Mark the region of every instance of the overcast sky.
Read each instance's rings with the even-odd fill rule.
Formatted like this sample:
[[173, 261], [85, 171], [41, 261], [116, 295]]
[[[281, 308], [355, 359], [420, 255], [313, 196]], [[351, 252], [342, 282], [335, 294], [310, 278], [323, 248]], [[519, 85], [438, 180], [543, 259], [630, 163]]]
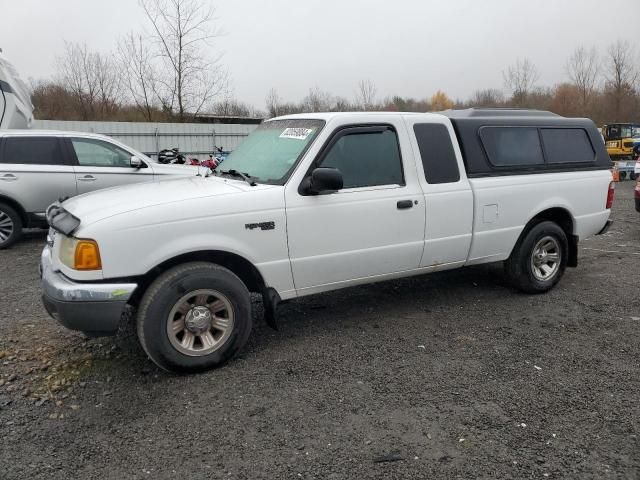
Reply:
[[[518, 57], [529, 57], [540, 70], [540, 85], [553, 85], [566, 79], [564, 65], [567, 57], [577, 45], [596, 46], [602, 51], [617, 39], [628, 39], [640, 51], [640, 0], [307, 0], [213, 0], [219, 25], [226, 34], [217, 40], [212, 50], [224, 54], [223, 61], [231, 74], [236, 98], [262, 108], [268, 90], [273, 86], [285, 100], [300, 100], [314, 85], [352, 100], [360, 79], [371, 79], [376, 86], [379, 98], [394, 94], [425, 98], [440, 88], [453, 97], [466, 98], [478, 89], [493, 87], [503, 88], [502, 70]], [[62, 52], [65, 40], [86, 43], [90, 49], [106, 52], [113, 50], [120, 36], [130, 31], [143, 31], [147, 26], [143, 13], [135, 0], [0, 0], [0, 47], [24, 78], [45, 78], [54, 74], [54, 57]]]

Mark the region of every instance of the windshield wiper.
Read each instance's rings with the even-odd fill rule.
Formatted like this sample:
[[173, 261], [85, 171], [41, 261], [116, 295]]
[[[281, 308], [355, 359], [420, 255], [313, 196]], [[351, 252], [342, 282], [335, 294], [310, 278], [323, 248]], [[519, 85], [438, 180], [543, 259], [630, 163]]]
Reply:
[[234, 169], [229, 169], [231, 170], [223, 170], [219, 172], [222, 174], [226, 174], [235, 177], [239, 177], [241, 178], [251, 186], [255, 186], [257, 185], [251, 178], [247, 173], [243, 173], [238, 171]]

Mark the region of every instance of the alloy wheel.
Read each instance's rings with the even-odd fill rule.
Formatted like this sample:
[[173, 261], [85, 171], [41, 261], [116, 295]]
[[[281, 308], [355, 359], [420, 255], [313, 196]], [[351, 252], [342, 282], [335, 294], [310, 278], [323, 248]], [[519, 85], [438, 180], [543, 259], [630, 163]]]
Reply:
[[5, 212], [0, 210], [0, 243], [7, 241], [12, 235], [15, 227], [12, 218]]
[[531, 256], [531, 265], [533, 274], [536, 279], [540, 281], [547, 281], [553, 277], [559, 270], [561, 262], [561, 250], [558, 242], [553, 236], [545, 236], [536, 243]]
[[231, 335], [234, 325], [234, 314], [231, 302], [224, 294], [215, 290], [207, 289], [202, 289], [190, 292], [181, 297], [175, 304], [171, 311], [167, 320], [167, 332], [170, 342], [175, 349], [188, 356], [202, 356], [210, 354], [221, 347]]

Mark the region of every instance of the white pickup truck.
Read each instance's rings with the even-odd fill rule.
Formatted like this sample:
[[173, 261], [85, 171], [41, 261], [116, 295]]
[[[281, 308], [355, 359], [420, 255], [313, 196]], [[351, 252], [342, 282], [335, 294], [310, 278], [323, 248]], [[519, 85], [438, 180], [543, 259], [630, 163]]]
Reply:
[[296, 115], [267, 120], [211, 175], [109, 189], [73, 198], [49, 208], [50, 237], [41, 259], [44, 303], [49, 313], [67, 327], [93, 335], [115, 334], [124, 312], [134, 310], [140, 342], [151, 359], [165, 370], [191, 372], [219, 366], [243, 347], [252, 327], [250, 292], [263, 294], [267, 322], [274, 326], [277, 302], [355, 285], [491, 262], [504, 262], [506, 274], [517, 288], [529, 293], [546, 292], [558, 282], [567, 266], [577, 266], [578, 241], [607, 229], [613, 194], [611, 163], [598, 130], [590, 120], [564, 118], [542, 111], [472, 110], [430, 114], [392, 113], [341, 113]]

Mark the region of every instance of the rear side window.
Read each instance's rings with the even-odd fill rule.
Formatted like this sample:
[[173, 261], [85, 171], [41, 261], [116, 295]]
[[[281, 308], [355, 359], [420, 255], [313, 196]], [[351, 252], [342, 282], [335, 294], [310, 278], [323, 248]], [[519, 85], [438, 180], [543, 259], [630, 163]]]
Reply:
[[58, 139], [54, 137], [5, 137], [2, 159], [2, 163], [9, 164], [54, 165], [63, 165], [64, 161], [62, 156]]
[[458, 166], [450, 135], [446, 127], [440, 124], [415, 124], [414, 129], [424, 169], [426, 181], [430, 184], [435, 184], [457, 182], [460, 178]]
[[346, 132], [333, 144], [321, 163], [321, 167], [331, 167], [339, 169], [343, 176], [344, 188], [351, 188], [383, 185], [404, 184], [404, 180], [398, 141], [396, 132], [388, 128], [378, 132], [356, 132], [352, 133]]
[[570, 163], [592, 163], [595, 159], [595, 152], [587, 133], [584, 129], [572, 128], [547, 128], [541, 129], [541, 133], [545, 151], [547, 162], [551, 164]]
[[491, 164], [498, 167], [512, 167], [531, 166], [545, 164], [537, 128], [521, 127], [484, 127], [480, 129], [480, 136], [488, 157]]

